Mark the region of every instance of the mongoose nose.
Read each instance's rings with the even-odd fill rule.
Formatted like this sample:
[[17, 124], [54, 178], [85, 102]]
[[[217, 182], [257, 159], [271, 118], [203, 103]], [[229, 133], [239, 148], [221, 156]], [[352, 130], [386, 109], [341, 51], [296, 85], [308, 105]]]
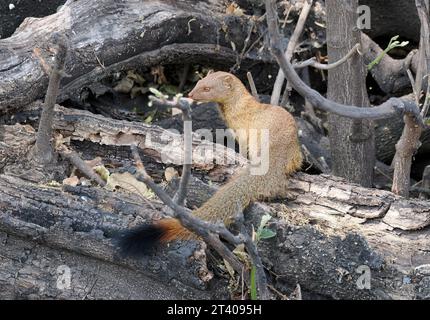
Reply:
[[188, 95], [189, 98], [192, 98], [193, 96], [192, 92], [189, 92]]

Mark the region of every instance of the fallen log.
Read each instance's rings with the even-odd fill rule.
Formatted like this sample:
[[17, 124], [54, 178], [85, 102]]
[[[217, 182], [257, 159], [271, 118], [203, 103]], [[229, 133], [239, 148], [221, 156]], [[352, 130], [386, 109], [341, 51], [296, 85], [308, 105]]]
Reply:
[[[33, 185], [19, 179], [8, 176], [1, 176], [2, 192], [0, 198], [0, 233], [3, 241], [0, 247], [0, 282], [1, 294], [6, 297], [23, 298], [62, 298], [79, 299], [91, 293], [85, 291], [91, 287], [89, 281], [98, 277], [103, 280], [92, 289], [91, 297], [100, 299], [153, 298], [198, 298], [208, 296], [204, 291], [212, 274], [207, 268], [203, 243], [192, 242], [186, 246], [176, 245], [167, 252], [138, 261], [119, 259], [111, 242], [111, 238], [117, 230], [126, 228], [131, 224], [141, 223], [160, 214], [161, 206], [156, 201], [152, 204], [156, 209], [141, 204], [141, 199], [135, 196], [120, 195], [97, 188], [70, 188], [63, 191], [59, 188]], [[70, 285], [66, 287], [56, 285], [61, 276], [57, 270], [60, 266], [69, 268], [71, 274]], [[141, 280], [142, 288], [135, 287], [137, 279]], [[105, 288], [111, 288], [109, 294]], [[18, 274], [17, 278], [10, 275]]]
[[[155, 209], [135, 195], [126, 193], [114, 193], [98, 187], [57, 187], [37, 185], [6, 175], [0, 175], [0, 228], [3, 240], [0, 249], [0, 286], [6, 289], [1, 293], [6, 297], [37, 298], [50, 296], [71, 298], [96, 297], [130, 298], [130, 293], [126, 289], [134, 275], [149, 286], [160, 283], [160, 296], [193, 298], [216, 297], [226, 298], [230, 295], [225, 290], [225, 279], [210, 272], [218, 263], [207, 265], [204, 245], [197, 241], [175, 243], [156, 254], [137, 261], [123, 259], [115, 254], [112, 238], [118, 230], [161, 217], [162, 208], [159, 201], [149, 200]], [[314, 176], [298, 174], [292, 177], [290, 193], [286, 200], [279, 199], [275, 202], [253, 205], [246, 214], [248, 225], [258, 225], [263, 213], [273, 215], [268, 227], [276, 231], [276, 237], [262, 242], [259, 248], [274, 287], [288, 295], [299, 282], [305, 297], [361, 299], [426, 298], [430, 297], [429, 286], [430, 244], [429, 237], [430, 213], [428, 201], [406, 200], [388, 192], [351, 185], [341, 179], [329, 176]], [[55, 263], [71, 267], [71, 288], [77, 288], [76, 294], [66, 293], [56, 285], [59, 276], [54, 267], [43, 265], [54, 253], [60, 253], [61, 259], [54, 259]], [[207, 186], [207, 193], [190, 192], [190, 203], [200, 205], [215, 189]], [[81, 275], [93, 269], [100, 264], [100, 287]], [[101, 285], [121, 288], [113, 296], [104, 296]], [[3, 132], [15, 131], [15, 136], [22, 132], [25, 137], [28, 133], [16, 124], [15, 128], [7, 127]], [[194, 177], [189, 189], [201, 190], [203, 182]], [[143, 292], [136, 289], [134, 282], [131, 297], [144, 297]], [[12, 253], [19, 249], [26, 254], [21, 261]], [[20, 269], [18, 281], [12, 276], [12, 270]], [[175, 287], [169, 296], [163, 289], [171, 285]], [[104, 149], [108, 155], [110, 149], [119, 147], [105, 144]], [[172, 139], [181, 140], [180, 136], [172, 134]], [[128, 161], [118, 153], [119, 161]], [[113, 276], [107, 276], [106, 270], [111, 270]]]
[[[218, 1], [147, 1], [93, 1], [69, 1], [55, 14], [42, 18], [27, 18], [10, 38], [0, 39], [0, 113], [17, 110], [43, 96], [46, 91], [48, 80], [42, 60], [49, 61], [51, 56], [49, 38], [53, 31], [62, 32], [69, 37], [70, 55], [65, 69], [70, 78], [64, 79], [62, 88], [58, 101], [69, 99], [79, 101], [82, 90], [117, 72], [138, 68], [155, 66], [161, 64], [178, 64], [192, 61], [196, 64], [210, 65], [220, 68], [231, 68], [238, 60], [251, 24], [256, 24], [247, 16], [241, 17], [225, 14], [225, 7]], [[256, 68], [253, 72], [268, 72], [267, 65], [273, 62], [268, 52], [258, 54], [254, 48], [243, 59], [243, 64]], [[250, 44], [258, 38], [259, 34], [252, 34]]]
[[[71, 141], [86, 141], [102, 145], [127, 146], [136, 143], [143, 153], [154, 161], [168, 165], [181, 165], [183, 160], [183, 140], [178, 140], [178, 134], [160, 127], [138, 122], [133, 122], [111, 119], [82, 110], [69, 109], [56, 104], [53, 128]], [[194, 135], [192, 144], [194, 168], [204, 170], [213, 176], [220, 175], [219, 179], [223, 180], [222, 175], [231, 173], [240, 166], [246, 165], [246, 161], [231, 149], [222, 147], [219, 152], [213, 143], [202, 141], [200, 136]], [[35, 130], [29, 125], [23, 126], [18, 124], [14, 126], [0, 126], [0, 158], [2, 162], [0, 170], [6, 165], [23, 156], [34, 141]], [[26, 108], [26, 118], [34, 117], [36, 118], [40, 115], [41, 103], [37, 102]], [[121, 156], [125, 157], [123, 164], [130, 163], [131, 157], [127, 152]]]

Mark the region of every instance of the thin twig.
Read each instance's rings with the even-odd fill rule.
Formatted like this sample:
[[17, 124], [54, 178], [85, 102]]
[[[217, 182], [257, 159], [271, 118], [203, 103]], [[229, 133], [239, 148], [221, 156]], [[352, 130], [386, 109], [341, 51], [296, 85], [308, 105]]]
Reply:
[[392, 182], [393, 180], [393, 178], [387, 174], [382, 170], [380, 169], [376, 166], [373, 168], [386, 178], [390, 181]]
[[278, 290], [272, 285], [268, 285], [268, 288], [278, 295], [282, 300], [290, 300], [287, 296]]
[[356, 53], [357, 53], [360, 47], [360, 44], [356, 44], [346, 55], [337, 61], [329, 64], [324, 64], [317, 62], [315, 58], [314, 57], [305, 61], [297, 63], [293, 65], [295, 69], [299, 69], [307, 67], [312, 67], [321, 70], [331, 70], [336, 68], [346, 62]]
[[68, 149], [65, 145], [61, 145], [61, 146], [57, 148], [57, 150], [62, 157], [68, 160], [83, 174], [92, 181], [97, 182], [100, 186], [105, 187], [106, 183], [78, 154], [78, 153], [72, 150]]
[[259, 97], [255, 84], [253, 77], [251, 72], [247, 72], [247, 78], [250, 86], [251, 92], [255, 99], [259, 102], [260, 102]]
[[[265, 35], [267, 33], [267, 29], [262, 32], [261, 33], [257, 39], [251, 44], [244, 54], [244, 56], [245, 58], [248, 54], [255, 46]], [[265, 15], [266, 14], [262, 15], [265, 16]]]
[[255, 25], [255, 21], [253, 20], [251, 20], [251, 24], [248, 30], [248, 32], [247, 36], [244, 41], [241, 53], [236, 58], [236, 62], [234, 66], [230, 69], [230, 72], [234, 72], [241, 67], [240, 66], [240, 65], [244, 57], [247, 52], [247, 46], [250, 40], [252, 33], [252, 31]]

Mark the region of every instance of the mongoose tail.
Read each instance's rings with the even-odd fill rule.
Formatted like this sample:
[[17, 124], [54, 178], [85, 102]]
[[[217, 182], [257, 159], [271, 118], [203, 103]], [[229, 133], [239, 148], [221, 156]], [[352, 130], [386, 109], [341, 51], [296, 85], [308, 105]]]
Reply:
[[[149, 253], [158, 246], [174, 240], [185, 240], [198, 238], [195, 234], [183, 227], [179, 220], [172, 218], [169, 218], [142, 225], [124, 232], [118, 239], [118, 244], [124, 256], [139, 256]], [[238, 211], [247, 206], [250, 202], [254, 200], [251, 193], [246, 191], [253, 182], [254, 177], [245, 172], [240, 173], [224, 186], [217, 191], [217, 193], [198, 209], [193, 211], [194, 215], [204, 220], [212, 222], [219, 221], [224, 221], [227, 225], [231, 223]]]

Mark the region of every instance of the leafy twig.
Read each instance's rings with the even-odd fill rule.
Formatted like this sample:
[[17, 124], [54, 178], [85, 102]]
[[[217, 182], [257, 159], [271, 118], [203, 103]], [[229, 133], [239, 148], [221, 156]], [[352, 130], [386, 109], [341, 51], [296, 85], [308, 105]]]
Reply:
[[404, 47], [410, 43], [407, 41], [405, 41], [401, 42], [396, 40], [399, 38], [399, 35], [395, 35], [397, 36], [392, 37], [386, 49], [381, 52], [373, 61], [368, 64], [367, 69], [370, 71], [375, 65], [379, 64], [385, 55], [393, 49], [399, 47]]

